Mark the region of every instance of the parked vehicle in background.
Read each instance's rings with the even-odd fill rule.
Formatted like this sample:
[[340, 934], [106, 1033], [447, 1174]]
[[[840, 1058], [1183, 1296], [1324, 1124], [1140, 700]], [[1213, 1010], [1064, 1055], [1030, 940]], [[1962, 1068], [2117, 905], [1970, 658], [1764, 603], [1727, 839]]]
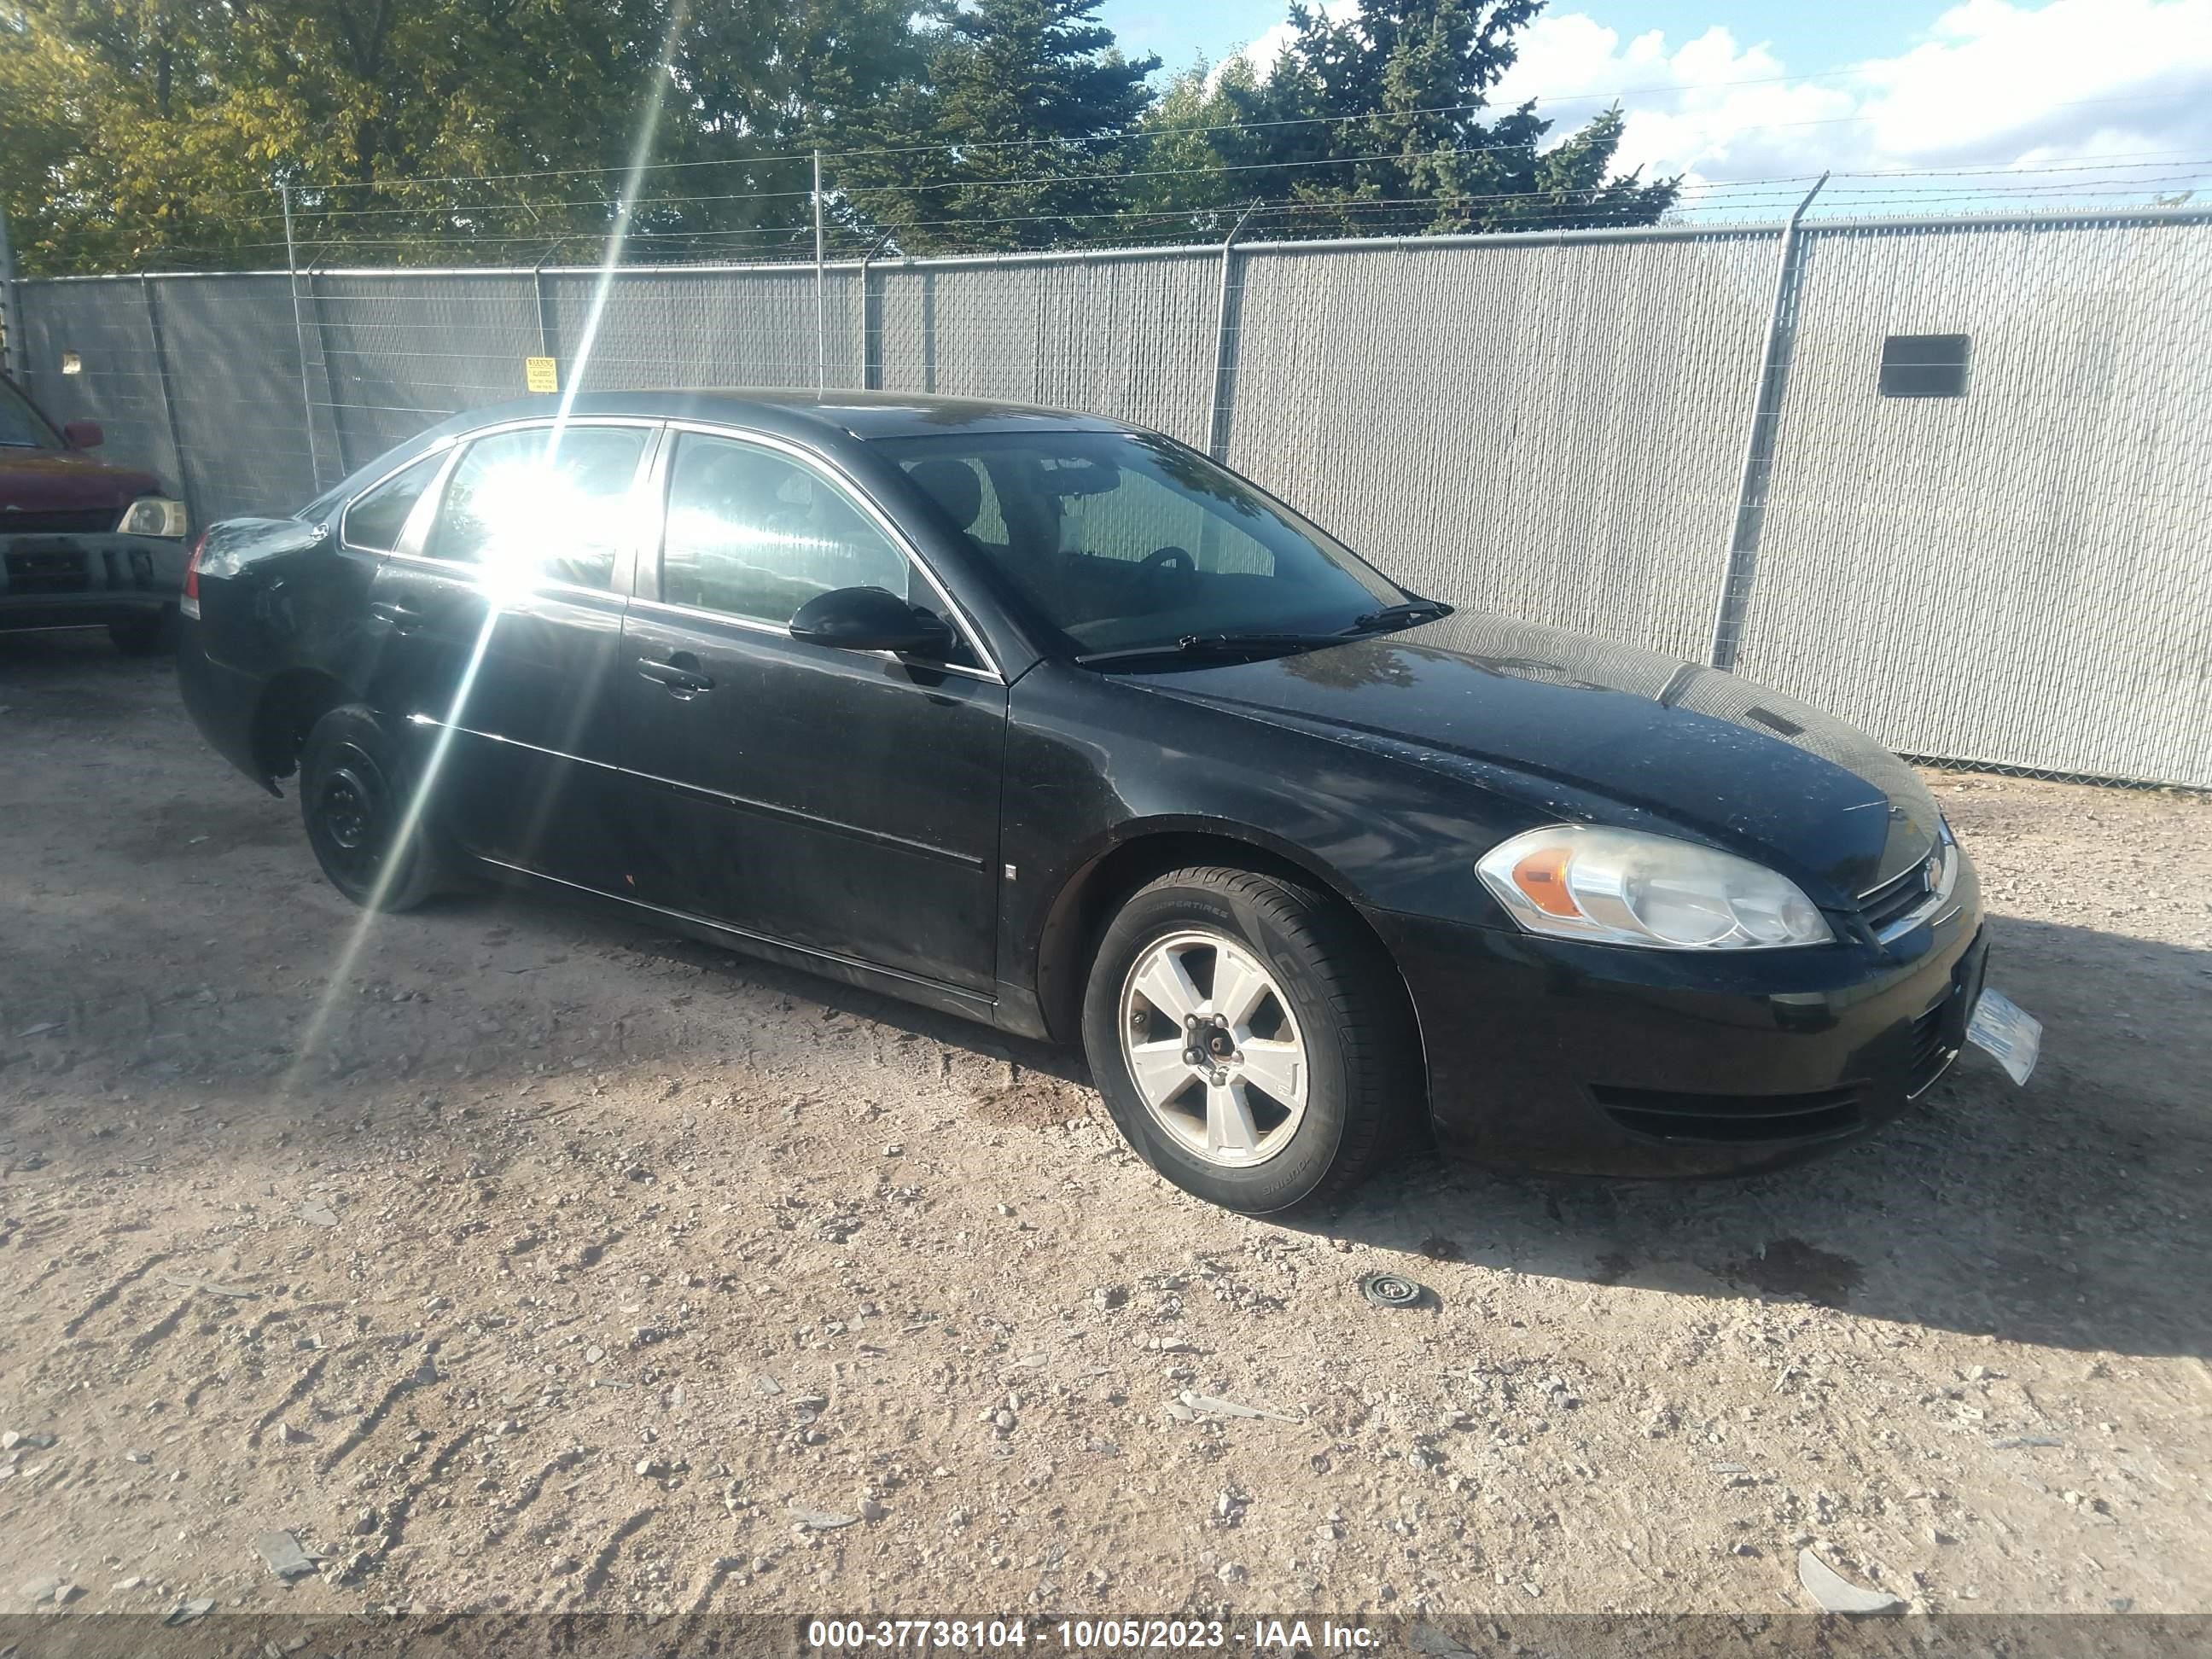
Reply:
[[697, 392], [534, 399], [459, 417], [390, 453], [294, 516], [214, 526], [188, 574], [179, 678], [188, 708], [216, 748], [267, 789], [296, 770], [308, 841], [333, 884], [361, 904], [398, 910], [472, 874], [607, 900], [704, 938], [1030, 1036], [1081, 1043], [1122, 1132], [1170, 1179], [1218, 1203], [1261, 1212], [1344, 1190], [1423, 1117], [1446, 1144], [1497, 1159], [1591, 1172], [1695, 1174], [1758, 1169], [1849, 1138], [1905, 1109], [1957, 1056], [1982, 988], [1986, 948], [1975, 871], [1913, 770], [1849, 726], [1730, 675], [1413, 596], [1257, 487], [1161, 434], [1085, 416], [933, 398]]
[[0, 375], [0, 631], [106, 626], [118, 648], [132, 655], [152, 653], [171, 644], [186, 556], [187, 520], [183, 503], [166, 495], [154, 473], [94, 458], [104, 437], [98, 422], [78, 420], [57, 428], [13, 381]]

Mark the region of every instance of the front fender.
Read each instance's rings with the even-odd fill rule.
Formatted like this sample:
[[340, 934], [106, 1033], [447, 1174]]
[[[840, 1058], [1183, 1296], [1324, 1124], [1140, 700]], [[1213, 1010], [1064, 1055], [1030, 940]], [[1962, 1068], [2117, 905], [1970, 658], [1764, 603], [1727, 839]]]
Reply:
[[1133, 844], [1199, 837], [1250, 848], [1267, 861], [1297, 870], [1363, 910], [1396, 910], [1486, 927], [1510, 926], [1474, 872], [1475, 860], [1501, 840], [1539, 823], [1581, 814], [1584, 804], [1516, 793], [1401, 745], [1356, 743], [1217, 705], [1149, 693], [1141, 684], [1046, 664], [1018, 683], [1011, 702], [1001, 833], [1004, 861], [999, 973], [1003, 995], [1036, 994], [1049, 1017], [1066, 988], [1047, 984], [1071, 931], [1084, 933], [1096, 919], [1084, 907], [1091, 877]]

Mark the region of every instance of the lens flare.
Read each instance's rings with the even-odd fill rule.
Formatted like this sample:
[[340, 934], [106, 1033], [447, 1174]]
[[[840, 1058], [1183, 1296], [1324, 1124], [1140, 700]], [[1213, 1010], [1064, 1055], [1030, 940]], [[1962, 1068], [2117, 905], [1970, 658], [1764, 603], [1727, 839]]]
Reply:
[[[464, 716], [506, 604], [514, 598], [513, 581], [503, 582], [495, 575], [486, 589], [487, 611], [441, 722], [419, 712], [407, 716], [410, 726], [435, 726], [435, 735], [414, 783], [377, 879], [341, 950], [276, 1091], [279, 1100], [291, 1098], [322, 1042], [339, 998], [379, 921], [403, 859], [399, 854], [422, 835], [426, 808]], [[688, 23], [689, 4], [680, 3], [674, 9], [641, 112], [626, 173], [598, 271], [590, 307], [542, 462], [549, 471], [555, 465], [579, 388], [585, 380], [630, 225], [672, 72], [673, 51]]]

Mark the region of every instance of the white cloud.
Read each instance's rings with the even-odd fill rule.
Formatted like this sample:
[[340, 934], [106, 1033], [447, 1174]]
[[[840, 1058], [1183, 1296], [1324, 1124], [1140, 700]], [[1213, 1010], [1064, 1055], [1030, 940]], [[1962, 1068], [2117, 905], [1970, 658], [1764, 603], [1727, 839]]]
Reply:
[[[1560, 137], [1618, 96], [1628, 115], [1619, 163], [1711, 185], [1818, 173], [2051, 166], [2131, 156], [2154, 164], [2139, 168], [2051, 173], [2040, 179], [1975, 181], [1972, 190], [2030, 187], [2080, 199], [2124, 182], [2166, 193], [2212, 181], [2212, 0], [2053, 0], [2038, 8], [1997, 0], [1968, 0], [1941, 14], [1923, 41], [1897, 57], [1868, 60], [1840, 72], [1793, 76], [1765, 44], [1741, 45], [1722, 27], [1674, 46], [1657, 30], [1628, 39], [1583, 12], [1543, 15], [1520, 36], [1520, 58], [1492, 100], [1499, 107], [1534, 97]], [[1899, 180], [1838, 180], [1830, 196], [1898, 191]], [[1735, 195], [1739, 208], [1760, 214], [1791, 193], [1778, 185], [1770, 196]], [[1958, 192], [1970, 187], [1956, 179], [1918, 187]]]
[[1263, 82], [1271, 74], [1277, 62], [1296, 37], [1297, 32], [1286, 19], [1273, 26], [1247, 45], [1231, 52], [1214, 68], [1209, 77], [1209, 85], [1216, 81], [1231, 63], [1241, 58], [1252, 65], [1256, 77]]
[[[1657, 29], [1629, 37], [1583, 11], [1543, 13], [1517, 38], [1518, 59], [1491, 100], [1501, 110], [1533, 97], [1560, 139], [1618, 97], [1629, 117], [1617, 162], [1650, 177], [1681, 173], [1712, 209], [1765, 217], [1790, 204], [1818, 173], [2027, 167], [2051, 169], [2037, 177], [1834, 180], [1826, 196], [1835, 205], [1856, 194], [1870, 206], [1895, 205], [1900, 191], [1924, 192], [1930, 206], [1972, 209], [2003, 189], [2027, 204], [2107, 199], [2122, 185], [2143, 192], [2212, 191], [2212, 0], [1965, 0], [1937, 16], [1921, 41], [1899, 55], [1797, 76], [1765, 43], [1741, 44], [1723, 26], [1674, 44]], [[1294, 34], [1287, 21], [1269, 29], [1237, 53], [1266, 76]], [[1754, 180], [1795, 179], [1762, 191], [1723, 188]]]

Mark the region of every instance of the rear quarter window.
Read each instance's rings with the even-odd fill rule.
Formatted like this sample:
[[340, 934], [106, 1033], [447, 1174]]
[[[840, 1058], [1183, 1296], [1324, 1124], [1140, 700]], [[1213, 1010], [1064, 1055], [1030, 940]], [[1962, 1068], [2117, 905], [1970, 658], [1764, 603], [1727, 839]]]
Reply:
[[416, 505], [434, 479], [443, 453], [424, 457], [356, 498], [346, 509], [341, 526], [341, 539], [347, 544], [368, 550], [387, 552], [395, 549]]

